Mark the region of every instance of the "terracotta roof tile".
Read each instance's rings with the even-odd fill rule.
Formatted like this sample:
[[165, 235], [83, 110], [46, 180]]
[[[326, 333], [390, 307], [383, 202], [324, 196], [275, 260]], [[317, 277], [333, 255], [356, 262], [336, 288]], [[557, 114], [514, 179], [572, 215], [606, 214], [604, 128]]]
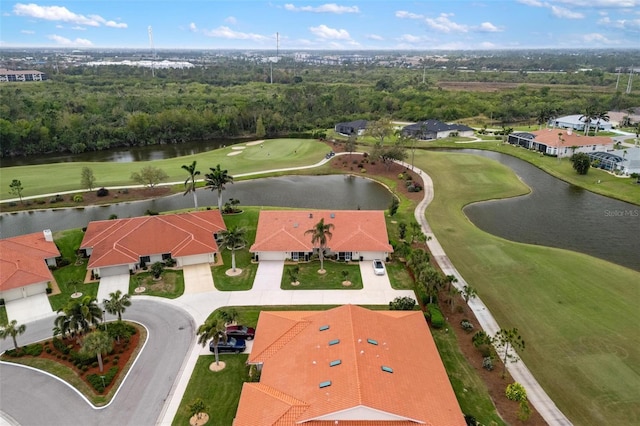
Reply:
[[[579, 147], [589, 145], [602, 145], [613, 144], [611, 137], [595, 136], [585, 136], [579, 132], [561, 129], [546, 129], [529, 132], [534, 135], [537, 142], [541, 142], [548, 146], [556, 147], [561, 146], [568, 147], [575, 146]], [[559, 141], [558, 133], [562, 134], [562, 141]]]
[[[465, 422], [423, 315], [418, 311], [372, 311], [352, 305], [344, 306], [320, 312], [262, 312], [258, 321], [256, 339], [248, 362], [263, 363], [260, 383], [275, 392], [280, 392], [308, 405], [304, 411], [296, 411], [297, 417], [292, 420], [246, 422], [245, 407], [268, 403], [252, 393], [251, 405], [243, 403], [244, 391], [241, 397], [236, 425], [292, 425], [302, 423], [317, 426], [329, 425], [338, 420], [341, 425], [384, 425], [388, 426], [424, 424], [462, 426]], [[280, 411], [290, 416], [293, 411]], [[321, 387], [322, 381], [330, 385]]]
[[51, 281], [54, 279], [46, 263], [46, 259], [54, 258], [60, 256], [58, 249], [54, 242], [46, 241], [43, 233], [34, 233], [0, 240], [0, 291], [4, 291], [37, 283]]
[[154, 255], [169, 253], [175, 257], [217, 252], [219, 248], [212, 235], [226, 228], [219, 210], [208, 210], [195, 212], [167, 215], [138, 217], [134, 218], [90, 222], [81, 245], [81, 249], [92, 248], [92, 253], [88, 264], [90, 268], [134, 263], [138, 262], [141, 256]]
[[326, 224], [333, 224], [332, 235], [327, 244], [327, 248], [334, 252], [343, 251], [381, 251], [392, 252], [393, 250], [389, 243], [385, 219], [383, 211], [347, 210], [329, 211], [314, 210], [310, 211], [261, 211], [258, 223], [255, 242], [250, 248], [250, 252], [267, 251], [312, 251], [314, 247], [311, 242], [311, 236], [304, 233], [315, 226], [323, 218]]

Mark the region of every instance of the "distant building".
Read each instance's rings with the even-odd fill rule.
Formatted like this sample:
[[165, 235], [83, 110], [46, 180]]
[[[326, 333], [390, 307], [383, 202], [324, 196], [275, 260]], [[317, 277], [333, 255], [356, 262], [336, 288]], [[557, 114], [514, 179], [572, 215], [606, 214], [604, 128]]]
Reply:
[[449, 124], [435, 120], [427, 120], [406, 126], [402, 130], [402, 134], [405, 136], [413, 137], [420, 140], [429, 140], [445, 138], [454, 135], [466, 137], [472, 137], [474, 134], [474, 130], [467, 126], [456, 124]]
[[625, 149], [603, 152], [599, 151], [588, 154], [593, 165], [604, 170], [611, 171], [618, 171], [625, 175], [636, 173], [640, 174], [640, 148], [630, 148]]
[[596, 136], [585, 136], [578, 132], [572, 130], [554, 129], [549, 128], [532, 132], [519, 132], [513, 133], [508, 136], [508, 143], [516, 145], [548, 155], [563, 157], [569, 157], [577, 152], [592, 153], [599, 151], [608, 151], [613, 149], [613, 141], [610, 137]]
[[357, 121], [338, 123], [334, 126], [334, 130], [338, 133], [347, 136], [353, 135], [360, 136], [365, 133], [368, 124], [367, 120], [355, 120]]
[[[586, 122], [582, 115], [570, 115], [567, 116], [555, 118], [549, 121], [549, 125], [558, 128], [568, 129], [572, 129], [578, 131], [585, 131]], [[596, 126], [599, 131], [606, 130], [610, 130], [613, 128], [613, 124], [610, 122], [593, 120], [589, 123], [590, 129], [596, 130]]]
[[0, 82], [15, 82], [38, 81], [43, 81], [48, 79], [46, 74], [42, 72], [34, 70], [16, 70], [0, 69]]

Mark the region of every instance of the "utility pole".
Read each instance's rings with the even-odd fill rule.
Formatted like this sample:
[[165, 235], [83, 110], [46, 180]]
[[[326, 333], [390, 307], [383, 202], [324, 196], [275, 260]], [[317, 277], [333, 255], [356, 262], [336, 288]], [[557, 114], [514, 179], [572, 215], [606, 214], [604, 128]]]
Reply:
[[633, 65], [630, 69], [628, 82], [626, 92], [626, 94], [630, 94], [631, 92], [632, 85], [633, 71]]

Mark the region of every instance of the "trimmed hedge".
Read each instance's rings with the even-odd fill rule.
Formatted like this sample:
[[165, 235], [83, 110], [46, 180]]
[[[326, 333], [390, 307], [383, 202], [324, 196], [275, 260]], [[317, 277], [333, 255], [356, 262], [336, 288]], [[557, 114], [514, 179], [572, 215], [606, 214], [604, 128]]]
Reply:
[[57, 338], [53, 338], [53, 345], [60, 353], [65, 354], [69, 354], [70, 350], [70, 348], [66, 345], [64, 343], [61, 339]]
[[429, 314], [429, 316], [432, 327], [437, 328], [442, 328], [445, 324], [445, 320], [443, 315], [439, 308], [437, 304], [428, 304], [427, 307]]
[[105, 387], [109, 386], [109, 385], [117, 373], [118, 371], [118, 367], [114, 366], [108, 370], [104, 376], [104, 387], [103, 384], [102, 375], [92, 374], [87, 376], [87, 380], [93, 387], [97, 392], [101, 393], [104, 391]]

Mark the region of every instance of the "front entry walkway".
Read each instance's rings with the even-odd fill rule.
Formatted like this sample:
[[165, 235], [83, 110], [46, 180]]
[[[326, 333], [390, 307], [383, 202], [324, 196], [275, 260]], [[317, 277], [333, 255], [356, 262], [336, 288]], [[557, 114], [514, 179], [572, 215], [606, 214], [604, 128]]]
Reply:
[[188, 265], [183, 267], [183, 271], [185, 287], [184, 294], [190, 294], [215, 291], [215, 288], [210, 265], [207, 263], [200, 264]]
[[[102, 277], [100, 280], [97, 296], [97, 300], [100, 305], [103, 301], [110, 298], [109, 294], [120, 290], [123, 295], [129, 293], [129, 288], [130, 274], [121, 274], [112, 276]], [[81, 290], [79, 287], [78, 289], [80, 292]]]
[[280, 290], [284, 267], [284, 260], [270, 260], [268, 261], [260, 261], [257, 270], [252, 290], [259, 291], [275, 291]]
[[22, 324], [44, 318], [48, 316], [53, 315], [53, 311], [48, 299], [46, 293], [39, 294], [6, 302], [6, 310], [9, 321], [16, 320], [18, 324]]

